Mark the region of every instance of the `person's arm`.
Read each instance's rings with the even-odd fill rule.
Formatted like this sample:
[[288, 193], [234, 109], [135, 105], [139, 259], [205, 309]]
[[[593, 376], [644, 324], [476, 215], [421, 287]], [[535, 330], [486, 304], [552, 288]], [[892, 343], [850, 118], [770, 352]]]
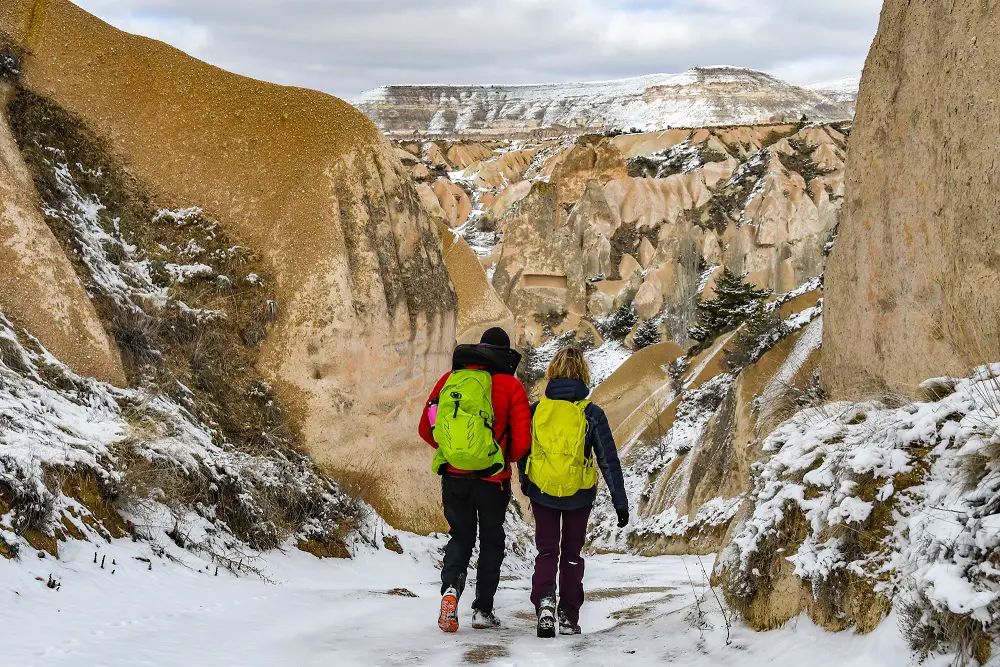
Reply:
[[433, 438], [429, 415], [429, 407], [438, 399], [440, 392], [450, 375], [451, 372], [447, 373], [438, 381], [425, 404], [419, 425], [419, 431], [420, 437], [432, 447], [436, 449], [438, 446]]
[[622, 470], [613, 434], [605, 413], [599, 406], [592, 404], [587, 407], [594, 424], [594, 452], [603, 477], [609, 489], [613, 505], [620, 518], [623, 512], [627, 518], [628, 503]]
[[520, 382], [515, 380], [511, 383], [512, 387], [508, 417], [508, 426], [510, 433], [510, 445], [508, 454], [510, 463], [519, 462], [529, 453], [531, 446], [531, 428], [532, 414], [526, 390]]

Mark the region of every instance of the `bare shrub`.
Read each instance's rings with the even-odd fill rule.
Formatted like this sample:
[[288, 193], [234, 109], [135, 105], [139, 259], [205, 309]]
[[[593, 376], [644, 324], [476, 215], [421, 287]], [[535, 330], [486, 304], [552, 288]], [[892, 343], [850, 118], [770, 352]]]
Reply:
[[981, 623], [967, 615], [957, 614], [947, 610], [937, 609], [924, 595], [917, 593], [914, 598], [901, 605], [901, 612], [899, 622], [902, 633], [913, 651], [924, 661], [933, 655], [941, 654], [948, 650], [955, 652], [956, 661], [952, 663], [958, 667], [965, 667], [973, 664], [973, 660], [980, 665], [986, 665], [990, 660], [992, 649], [990, 636], [986, 633]]
[[27, 373], [29, 369], [22, 355], [18, 346], [12, 341], [5, 338], [0, 338], [0, 363], [19, 373]]

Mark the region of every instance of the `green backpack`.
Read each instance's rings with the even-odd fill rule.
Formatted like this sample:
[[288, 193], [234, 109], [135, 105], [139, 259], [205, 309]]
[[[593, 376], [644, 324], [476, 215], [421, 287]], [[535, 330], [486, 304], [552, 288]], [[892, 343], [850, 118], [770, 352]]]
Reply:
[[491, 398], [492, 394], [492, 377], [488, 372], [480, 370], [460, 370], [452, 373], [440, 391], [436, 421], [433, 430], [433, 437], [438, 446], [432, 465], [434, 472], [441, 474], [445, 465], [449, 464], [459, 470], [478, 473], [485, 478], [502, 471], [506, 464], [503, 450], [495, 441], [493, 432], [494, 414]]
[[529, 480], [545, 494], [555, 497], [569, 497], [581, 490], [595, 487], [597, 483], [597, 471], [593, 456], [586, 458], [586, 443], [588, 426], [585, 411], [590, 402], [586, 400], [575, 402], [559, 400], [542, 399], [536, 408], [532, 422], [532, 447], [527, 463], [527, 473]]

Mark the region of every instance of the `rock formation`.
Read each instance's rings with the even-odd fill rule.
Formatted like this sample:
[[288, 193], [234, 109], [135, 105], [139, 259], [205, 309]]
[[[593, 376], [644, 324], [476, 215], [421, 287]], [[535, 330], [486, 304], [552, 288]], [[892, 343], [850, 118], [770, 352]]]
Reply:
[[823, 376], [826, 387], [837, 397], [892, 390], [915, 396], [919, 382], [945, 373], [963, 377], [973, 364], [995, 361], [1000, 351], [1000, 321], [996, 316], [1000, 302], [1000, 257], [997, 252], [1000, 176], [996, 168], [997, 140], [986, 128], [995, 127], [998, 108], [995, 72], [1000, 64], [1000, 48], [995, 7], [987, 3], [965, 3], [952, 7], [924, 1], [887, 0], [883, 9], [881, 25], [865, 69], [847, 176], [846, 199], [839, 238], [827, 274], [829, 305], [824, 345]]
[[[597, 323], [621, 309], [633, 308], [639, 322], [626, 342], [632, 346], [639, 327], [650, 321], [664, 339], [686, 345], [699, 296], [711, 297], [714, 274], [723, 264], [762, 287], [786, 293], [822, 272], [827, 245], [834, 231], [843, 190], [843, 170], [847, 141], [845, 125], [776, 126], [684, 130], [606, 137], [594, 135], [555, 140], [495, 142], [493, 156], [458, 173], [450, 163], [443, 167], [475, 204], [468, 225], [461, 231], [492, 276], [492, 284], [513, 313], [528, 343], [536, 347], [561, 331], [580, 330], [580, 322]], [[446, 191], [443, 179], [436, 187], [437, 197], [421, 185], [427, 209], [439, 220], [455, 224], [441, 203]], [[461, 141], [425, 143], [425, 164], [439, 155], [457, 154]], [[508, 156], [532, 155], [531, 164], [508, 173], [500, 165], [509, 164]], [[500, 179], [481, 177], [504, 172]]]
[[201, 206], [219, 220], [229, 235], [263, 252], [277, 282], [278, 320], [264, 345], [261, 363], [313, 455], [337, 471], [373, 474], [368, 482], [386, 509], [386, 518], [408, 529], [431, 530], [440, 527], [436, 486], [429, 468], [430, 450], [413, 435], [424, 394], [440, 372], [447, 369], [455, 332], [455, 294], [441, 258], [441, 234], [425, 213], [403, 165], [369, 120], [345, 103], [319, 93], [268, 84], [233, 75], [193, 59], [165, 45], [115, 30], [65, 0], [14, 0], [0, 9], [0, 30], [16, 43], [31, 47], [24, 64], [23, 84], [77, 115], [110, 144], [162, 206]]
[[28, 330], [53, 354], [71, 366], [77, 373], [124, 386], [125, 377], [117, 347], [108, 337], [96, 312], [68, 257], [63, 252], [37, 205], [37, 195], [30, 175], [9, 127], [5, 110], [10, 92], [10, 85], [0, 82], [0, 268], [0, 309], [18, 325]]
[[447, 269], [452, 278], [457, 295], [458, 307], [457, 339], [459, 343], [478, 343], [483, 332], [492, 327], [501, 327], [510, 332], [515, 331], [515, 321], [512, 313], [499, 297], [489, 281], [474, 252], [463, 238], [444, 226], [442, 232], [444, 246], [443, 254]]
[[853, 107], [848, 103], [836, 102], [822, 94], [783, 82], [763, 72], [731, 67], [704, 67], [673, 75], [655, 75], [617, 81], [543, 85], [499, 86], [388, 86], [369, 91], [352, 100], [384, 130], [402, 134], [426, 133], [485, 132], [501, 135], [530, 129], [560, 127], [580, 131], [614, 129], [662, 130], [671, 127], [697, 127], [739, 124], [747, 125], [797, 121], [804, 115], [815, 121], [849, 120]]

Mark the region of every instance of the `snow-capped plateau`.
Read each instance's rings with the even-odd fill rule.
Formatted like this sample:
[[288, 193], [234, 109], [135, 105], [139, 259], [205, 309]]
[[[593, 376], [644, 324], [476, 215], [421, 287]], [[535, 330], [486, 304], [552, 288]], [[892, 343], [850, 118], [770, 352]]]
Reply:
[[389, 133], [509, 132], [551, 128], [582, 130], [632, 129], [652, 131], [675, 127], [697, 127], [727, 125], [748, 125], [797, 121], [804, 115], [817, 122], [850, 119], [854, 113], [850, 103], [834, 101], [819, 92], [791, 84], [766, 73], [750, 69], [720, 66], [695, 68], [679, 74], [658, 74], [619, 80], [556, 84], [510, 85], [449, 85], [385, 86], [363, 93], [350, 101]]
[[827, 97], [833, 101], [841, 103], [843, 102], [856, 103], [858, 98], [861, 77], [860, 74], [842, 78], [840, 79], [810, 84], [808, 88]]

